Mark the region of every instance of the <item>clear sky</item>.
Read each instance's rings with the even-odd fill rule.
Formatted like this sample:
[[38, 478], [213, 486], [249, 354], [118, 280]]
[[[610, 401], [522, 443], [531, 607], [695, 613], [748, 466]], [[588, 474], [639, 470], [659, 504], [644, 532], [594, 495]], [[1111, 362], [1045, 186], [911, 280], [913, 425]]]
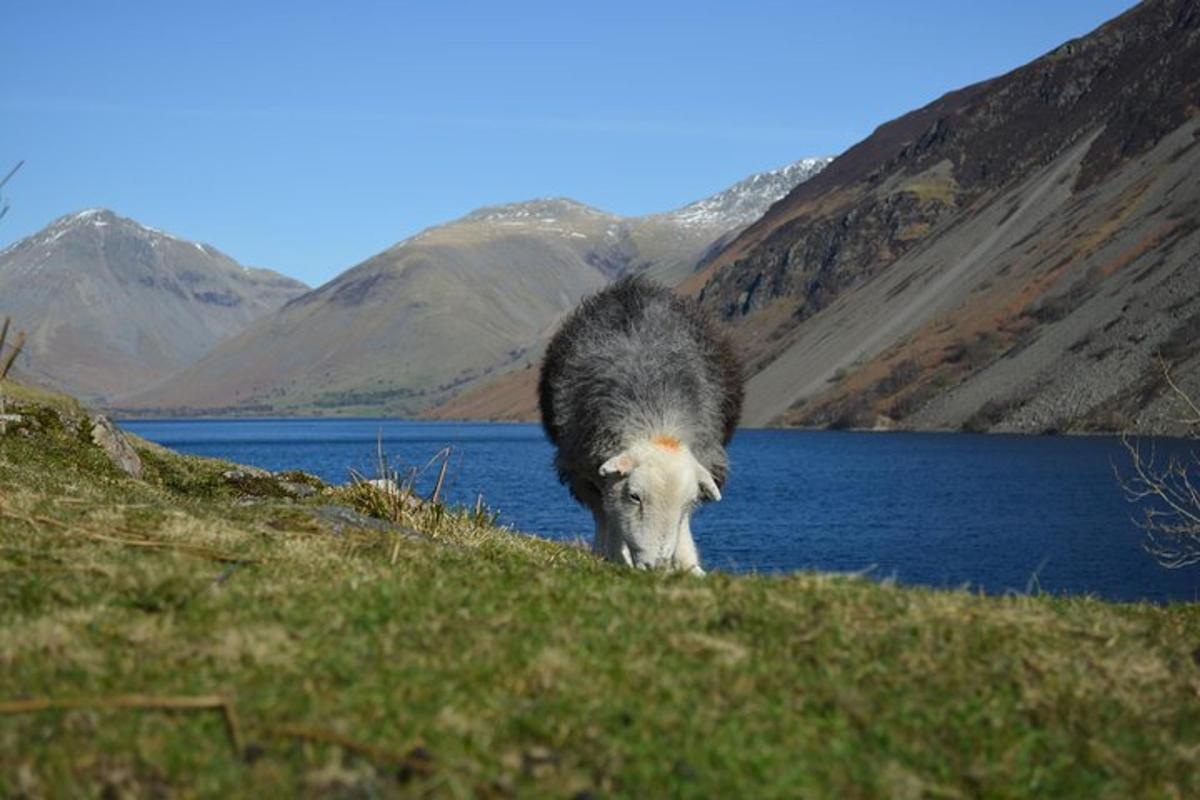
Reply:
[[13, 208], [0, 223], [0, 246], [34, 232], [59, 215], [88, 207], [106, 207], [154, 227], [214, 245], [247, 265], [267, 266], [316, 284], [422, 228], [460, 216], [477, 206], [561, 194], [624, 215], [667, 210], [721, 189], [746, 175], [811, 155], [836, 154], [869, 134], [876, 126], [960, 86], [1010, 70], [1123, 11], [1130, 0], [751, 2], [392, 2], [38, 2], [0, 5], [0, 172], [23, 157], [28, 163], [4, 190]]

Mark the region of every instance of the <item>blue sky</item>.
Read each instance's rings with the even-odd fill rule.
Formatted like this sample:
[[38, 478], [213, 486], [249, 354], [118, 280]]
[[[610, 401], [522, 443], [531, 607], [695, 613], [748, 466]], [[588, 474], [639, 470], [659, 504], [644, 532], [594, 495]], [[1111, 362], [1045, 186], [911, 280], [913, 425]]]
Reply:
[[28, 163], [5, 189], [13, 209], [0, 223], [0, 246], [34, 232], [62, 213], [99, 206], [221, 249], [245, 264], [271, 267], [316, 285], [417, 230], [488, 204], [559, 194], [628, 215], [670, 209], [713, 192], [747, 175], [811, 155], [836, 154], [869, 134], [877, 125], [960, 86], [1010, 70], [1123, 11], [1130, 0], [1011, 0], [1007, 2], [791, 2], [423, 3], [53, 2], [6, 3], [0, 13], [0, 169], [23, 157]]

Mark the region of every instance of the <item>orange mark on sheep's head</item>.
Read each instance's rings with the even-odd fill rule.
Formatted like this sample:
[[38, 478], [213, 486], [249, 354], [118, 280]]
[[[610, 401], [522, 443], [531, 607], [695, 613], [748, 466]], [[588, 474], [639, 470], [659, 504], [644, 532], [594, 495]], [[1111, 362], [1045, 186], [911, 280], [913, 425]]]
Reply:
[[666, 435], [657, 435], [651, 439], [651, 443], [662, 449], [670, 451], [678, 451], [681, 446], [680, 440], [674, 436]]

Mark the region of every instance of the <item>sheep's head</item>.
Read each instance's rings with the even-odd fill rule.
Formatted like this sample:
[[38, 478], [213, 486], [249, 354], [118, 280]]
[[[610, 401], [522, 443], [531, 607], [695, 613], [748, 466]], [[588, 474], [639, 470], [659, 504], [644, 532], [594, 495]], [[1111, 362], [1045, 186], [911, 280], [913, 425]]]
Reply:
[[607, 460], [599, 469], [610, 554], [636, 567], [648, 569], [672, 565], [682, 530], [687, 531], [691, 514], [700, 503], [709, 500], [720, 500], [721, 494], [710, 472], [694, 456], [687, 446], [674, 437], [660, 436], [636, 444]]

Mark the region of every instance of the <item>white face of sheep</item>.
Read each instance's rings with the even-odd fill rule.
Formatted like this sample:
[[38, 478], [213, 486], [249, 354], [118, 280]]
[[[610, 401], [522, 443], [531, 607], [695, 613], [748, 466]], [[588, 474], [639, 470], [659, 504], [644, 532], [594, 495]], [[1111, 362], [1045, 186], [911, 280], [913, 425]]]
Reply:
[[699, 570], [689, 524], [692, 511], [704, 500], [720, 500], [721, 494], [710, 472], [698, 462], [687, 447], [674, 438], [663, 436], [639, 443], [606, 461], [600, 468], [609, 558], [619, 558], [637, 568], [650, 569], [664, 567]]

